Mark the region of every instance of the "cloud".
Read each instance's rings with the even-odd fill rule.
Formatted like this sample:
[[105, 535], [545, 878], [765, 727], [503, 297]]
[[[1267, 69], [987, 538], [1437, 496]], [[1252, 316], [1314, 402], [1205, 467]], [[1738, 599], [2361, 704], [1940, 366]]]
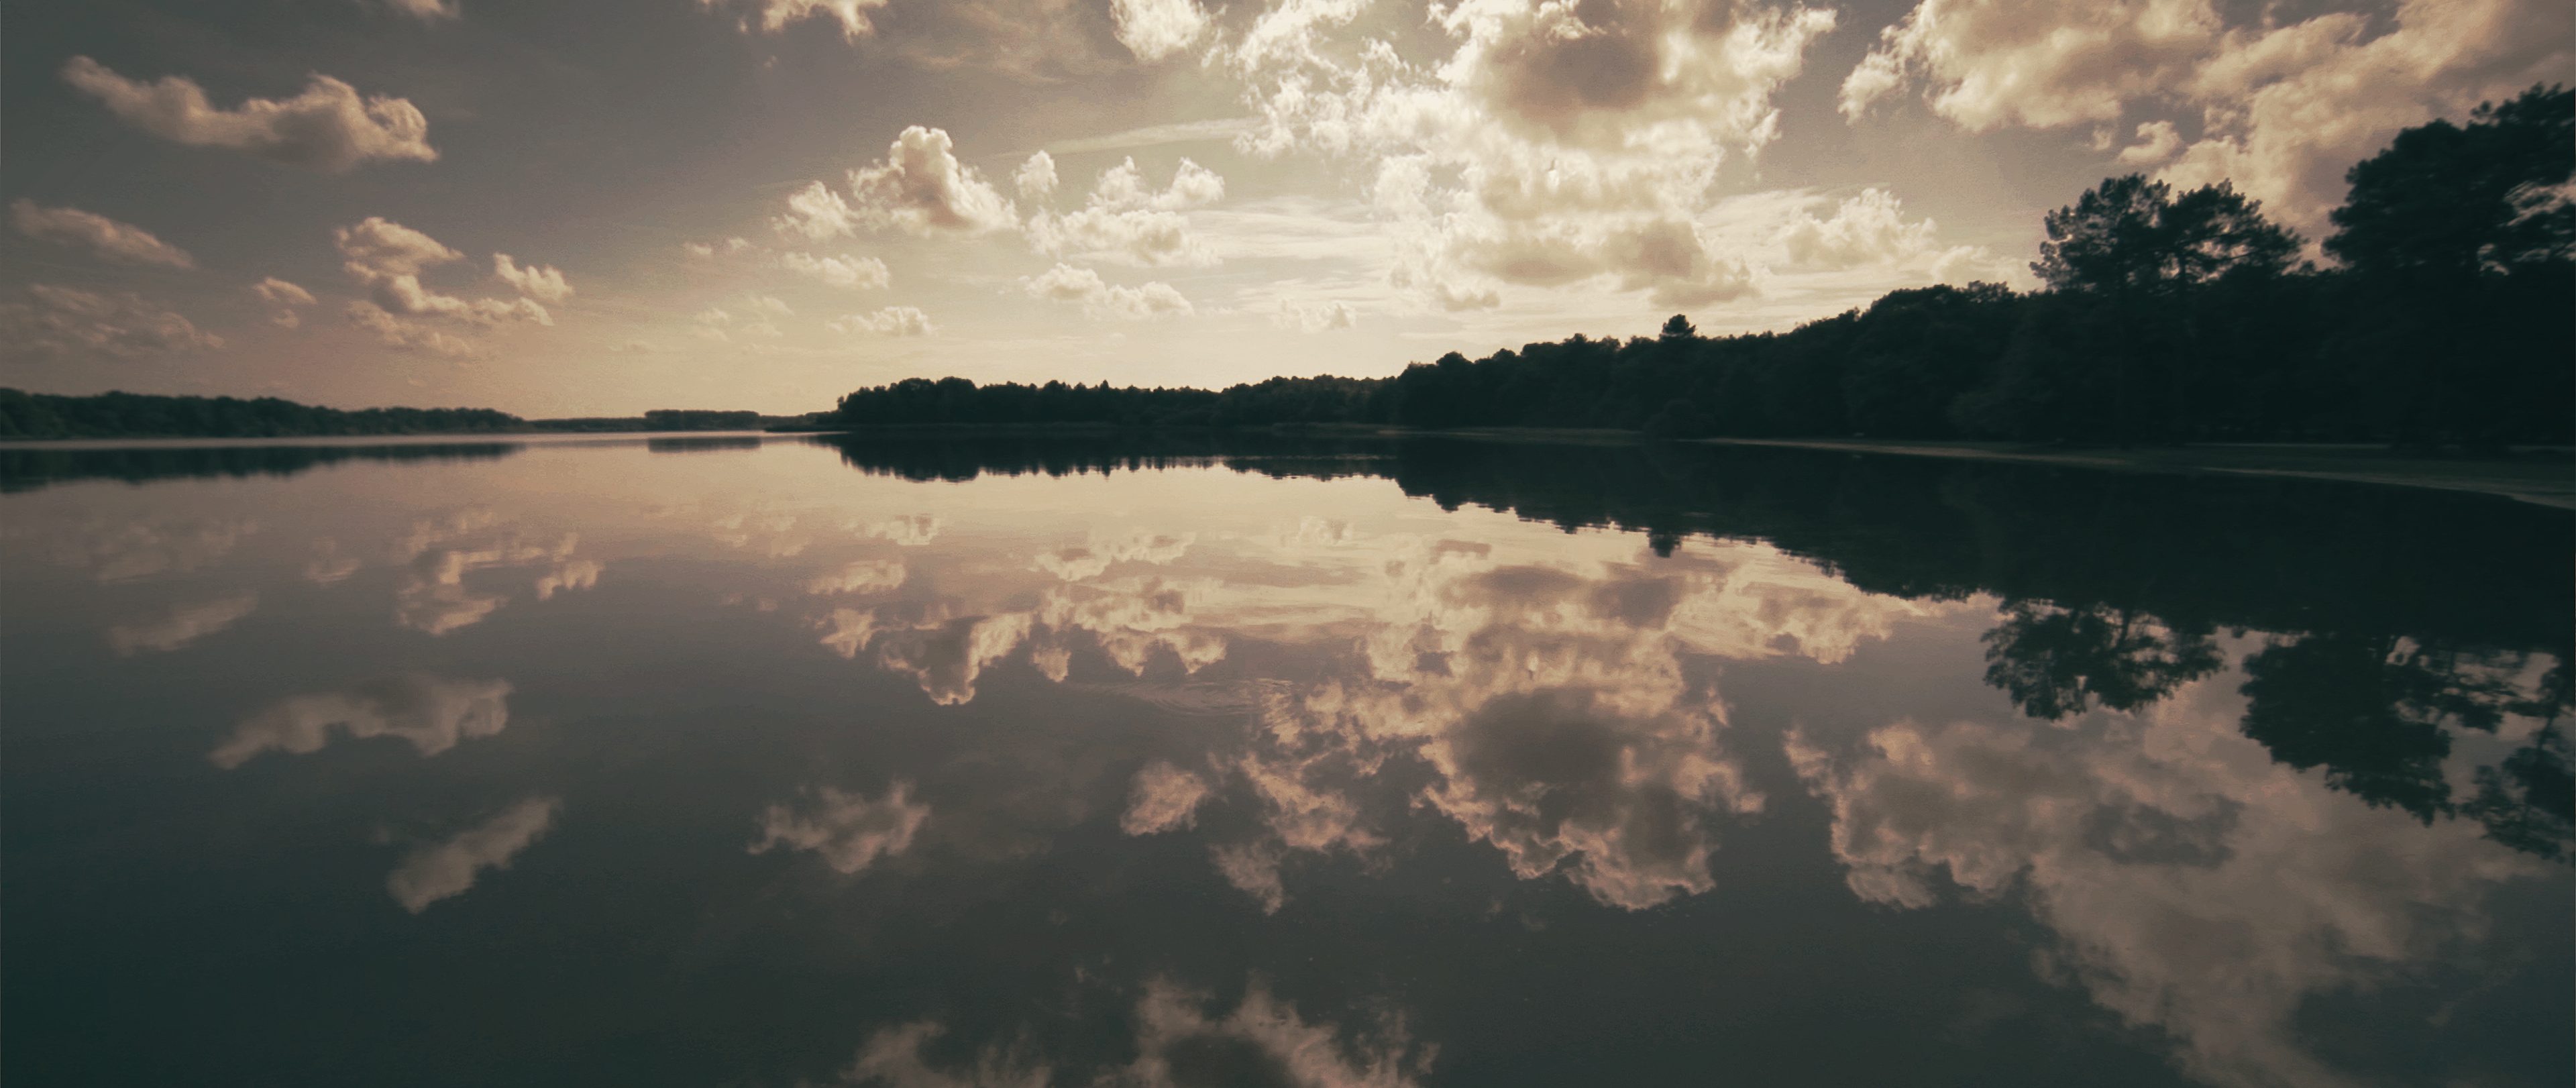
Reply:
[[811, 810], [801, 813], [787, 805], [773, 805], [763, 813], [761, 837], [748, 848], [751, 854], [761, 854], [775, 848], [814, 851], [833, 869], [846, 874], [860, 873], [882, 857], [898, 856], [908, 849], [930, 814], [930, 807], [909, 802], [910, 783], [897, 781], [883, 798], [873, 800], [827, 787], [818, 790]]
[[1417, 65], [1383, 42], [1328, 43], [1325, 34], [1355, 18], [1361, 4], [1303, 0], [1271, 9], [1221, 57], [1262, 119], [1236, 146], [1259, 157], [1300, 150], [1361, 159], [1375, 167], [1371, 202], [1398, 254], [1388, 282], [1424, 309], [1448, 312], [1496, 307], [1504, 285], [1561, 288], [1586, 283], [1646, 294], [1657, 307], [1702, 305], [1758, 293], [1761, 271], [1706, 219], [1715, 207], [1717, 170], [1731, 153], [1755, 154], [1779, 134], [1773, 94], [1802, 70], [1805, 51], [1835, 25], [1831, 11], [1710, 2], [1533, 5], [1506, 0], [1468, 0], [1433, 11], [1433, 22], [1457, 44], [1443, 62]]
[[2108, 127], [2141, 109], [2180, 114], [2199, 123], [2200, 136], [2187, 141], [2170, 118], [2150, 119], [2136, 129], [2141, 141], [2117, 157], [2127, 167], [2163, 165], [2162, 178], [2185, 186], [2230, 180], [2289, 224], [2314, 236], [2326, 227], [2325, 212], [2343, 197], [2343, 170], [2386, 144], [2400, 130], [2439, 117], [2458, 117], [2479, 101], [2503, 98], [2536, 83], [2560, 81], [2576, 57], [2576, 19], [2562, 6], [2507, 0], [2403, 0], [2388, 14], [2330, 10], [2307, 17], [2234, 21], [2216, 0], [2146, 0], [2080, 5], [2031, 6], [1998, 0], [1925, 0], [1896, 25], [1843, 84], [1843, 111], [1856, 119], [1885, 95], [1921, 84], [1932, 112], [1966, 129]]
[[1148, 835], [1194, 826], [1197, 807], [1210, 795], [1211, 788], [1205, 780], [1166, 761], [1156, 760], [1139, 770], [1134, 779], [1129, 806], [1120, 820], [1121, 829], [1128, 835]]
[[[750, 250], [754, 246], [745, 238], [737, 236], [711, 243], [689, 242], [683, 243], [683, 249], [689, 256], [702, 259], [711, 258], [719, 254], [732, 255]], [[819, 181], [813, 186], [820, 187]]]
[[945, 1033], [940, 1024], [925, 1020], [873, 1032], [841, 1079], [846, 1083], [878, 1085], [888, 1088], [1049, 1088], [1054, 1083], [1049, 1066], [1024, 1064], [1012, 1053], [989, 1046], [978, 1052], [972, 1069], [953, 1075], [933, 1066], [921, 1051], [925, 1044]]
[[1290, 1084], [1300, 1088], [1413, 1088], [1428, 1070], [1437, 1048], [1415, 1046], [1399, 1018], [1382, 1021], [1374, 1032], [1355, 1032], [1347, 1039], [1339, 1026], [1326, 1022], [1308, 1023], [1293, 1007], [1274, 998], [1258, 978], [1249, 984], [1238, 1007], [1221, 1018], [1210, 1016], [1210, 1000], [1159, 978], [1149, 983], [1135, 1013], [1137, 1057], [1118, 1081], [1146, 1088], [1177, 1088], [1185, 1083]]
[[385, 0], [388, 7], [426, 23], [434, 23], [441, 20], [455, 20], [461, 18], [461, 8], [456, 0]]
[[255, 283], [250, 289], [260, 300], [277, 307], [271, 317], [272, 324], [291, 329], [300, 326], [302, 318], [296, 307], [315, 305], [316, 299], [310, 292], [293, 283], [272, 276]]
[[231, 148], [287, 164], [337, 172], [371, 161], [435, 161], [439, 154], [427, 141], [427, 120], [407, 99], [385, 96], [362, 98], [348, 83], [315, 73], [302, 93], [284, 100], [250, 98], [231, 111], [212, 106], [202, 88], [187, 78], [172, 75], [148, 84], [127, 79], [85, 56], [74, 56], [61, 73], [72, 86], [101, 100], [114, 114], [134, 127], [184, 145]]
[[707, 10], [734, 7], [750, 9], [739, 19], [738, 28], [747, 34], [756, 27], [764, 33], [777, 34], [790, 24], [810, 19], [828, 19], [838, 23], [845, 41], [854, 42], [872, 34], [875, 29], [867, 12], [885, 7], [889, 0], [698, 0], [700, 7]]
[[1059, 548], [1038, 555], [1033, 561], [1034, 568], [1053, 574], [1065, 581], [1080, 581], [1098, 576], [1116, 563], [1135, 562], [1163, 565], [1178, 561], [1195, 541], [1195, 534], [1163, 534], [1138, 530], [1113, 538], [1094, 537], [1084, 545]]
[[1101, 173], [1083, 208], [1060, 215], [1041, 210], [1031, 216], [1025, 228], [1033, 249], [1051, 255], [1073, 254], [1088, 259], [1111, 259], [1139, 265], [1212, 265], [1219, 262], [1212, 248], [1192, 233], [1181, 210], [1222, 199], [1224, 178], [1186, 158], [1181, 160], [1169, 185], [1161, 190], [1148, 189], [1131, 157]]
[[789, 252], [780, 256], [781, 265], [789, 270], [812, 278], [833, 287], [855, 290], [884, 288], [890, 284], [890, 272], [882, 261], [874, 257], [826, 256], [819, 257], [800, 252]]
[[[853, 234], [858, 221], [857, 213], [842, 197], [820, 181], [813, 181], [787, 198], [785, 212], [771, 219], [772, 228], [781, 234], [799, 236], [816, 241]], [[729, 242], [727, 252], [734, 252]]]
[[1208, 15], [1192, 0], [1111, 0], [1111, 10], [1118, 40], [1140, 60], [1148, 62], [1158, 61], [1187, 47], [1201, 36], [1208, 27]]
[[247, 592], [194, 604], [174, 606], [161, 616], [142, 622], [112, 626], [107, 633], [109, 645], [121, 656], [144, 651], [172, 651], [227, 628], [252, 612], [259, 601], [256, 594]]
[[92, 528], [55, 542], [51, 557], [65, 566], [90, 571], [97, 582], [110, 583], [133, 581], [167, 573], [191, 571], [214, 565], [259, 529], [256, 520], [219, 518], [181, 521], [135, 521], [107, 527]]
[[1170, 285], [1156, 280], [1134, 288], [1107, 284], [1096, 271], [1059, 263], [1046, 272], [1022, 281], [1029, 296], [1053, 301], [1080, 303], [1086, 315], [1095, 319], [1145, 320], [1170, 316], [1187, 316], [1194, 311], [1189, 301]]
[[373, 332], [384, 345], [403, 350], [417, 351], [452, 358], [468, 358], [478, 355], [480, 349], [460, 338], [418, 322], [399, 319], [376, 303], [361, 300], [349, 303], [342, 312], [349, 323]]
[[479, 590], [467, 584], [467, 575], [490, 568], [539, 566], [543, 568], [531, 584], [539, 599], [549, 599], [558, 590], [588, 588], [595, 585], [602, 566], [576, 557], [577, 535], [567, 533], [547, 543], [529, 539], [510, 529], [479, 544], [456, 547], [437, 546], [482, 530], [481, 521], [459, 522], [425, 536], [418, 535], [404, 548], [403, 569], [396, 582], [396, 625], [438, 636], [481, 622], [508, 602], [507, 594]]
[[1314, 333], [1351, 328], [1356, 322], [1355, 312], [1348, 304], [1335, 300], [1307, 302], [1282, 298], [1279, 302], [1276, 312], [1271, 315], [1271, 322], [1279, 327]]
[[891, 306], [866, 314], [848, 314], [825, 323], [828, 329], [848, 335], [890, 336], [894, 337], [930, 335], [938, 331], [924, 311], [908, 306]]
[[[343, 271], [370, 289], [370, 304], [383, 315], [430, 316], [486, 325], [520, 319], [551, 326], [553, 316], [534, 299], [468, 299], [440, 293], [421, 284], [421, 274], [432, 266], [463, 260], [463, 254], [443, 245], [426, 234], [376, 215], [333, 231], [335, 244], [344, 257]], [[352, 322], [375, 330], [390, 347], [426, 347], [444, 354], [461, 354], [434, 346], [438, 340], [417, 327], [353, 307], [347, 312]], [[524, 291], [571, 293], [555, 269], [518, 269], [506, 256], [495, 254], [496, 273]]]
[[222, 337], [198, 330], [187, 318], [131, 292], [103, 293], [38, 283], [26, 286], [31, 302], [0, 304], [0, 337], [10, 342], [12, 352], [43, 356], [99, 355], [124, 358], [223, 348]]
[[512, 861], [549, 830], [562, 803], [555, 798], [537, 797], [524, 800], [443, 842], [410, 853], [387, 878], [387, 891], [408, 911], [417, 915], [435, 902], [460, 895], [471, 889], [484, 871], [507, 869]]
[[805, 583], [805, 590], [810, 594], [823, 595], [860, 593], [869, 594], [888, 592], [903, 585], [907, 574], [905, 566], [901, 560], [862, 560], [847, 564], [837, 570], [816, 576]]
[[532, 265], [522, 268], [506, 253], [494, 253], [494, 275], [528, 297], [547, 303], [562, 303], [575, 292], [558, 268]]
[[906, 128], [889, 146], [886, 159], [850, 172], [849, 179], [858, 221], [874, 229], [896, 229], [918, 235], [945, 233], [975, 234], [1015, 228], [1017, 211], [975, 168], [962, 164], [955, 156], [950, 135], [942, 129], [914, 125]]
[[1054, 160], [1046, 150], [1040, 150], [1030, 156], [1014, 174], [1015, 187], [1024, 198], [1042, 199], [1052, 194], [1059, 182]]
[[220, 768], [231, 769], [268, 750], [306, 755], [323, 749], [335, 729], [357, 738], [392, 736], [408, 741], [424, 756], [437, 755], [465, 739], [497, 735], [508, 723], [507, 697], [513, 689], [507, 681], [446, 679], [425, 674], [405, 674], [367, 682], [339, 691], [289, 697], [249, 716], [207, 758]]
[[194, 260], [188, 253], [135, 226], [71, 207], [45, 208], [23, 198], [11, 203], [13, 227], [28, 237], [88, 247], [96, 256], [114, 261], [182, 268], [194, 268]]
[[886, 540], [902, 547], [915, 547], [928, 545], [937, 539], [943, 526], [943, 520], [933, 515], [911, 514], [864, 524], [846, 525], [863, 537]]

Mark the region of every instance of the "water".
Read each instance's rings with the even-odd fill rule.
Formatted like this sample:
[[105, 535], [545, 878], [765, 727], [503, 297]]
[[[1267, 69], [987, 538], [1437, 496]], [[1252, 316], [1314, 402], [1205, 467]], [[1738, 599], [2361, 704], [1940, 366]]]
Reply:
[[0, 450], [0, 904], [0, 1070], [11, 1084], [975, 1085], [2569, 1084], [2575, 1015], [2568, 758], [2572, 527], [2566, 513], [2479, 497], [2283, 481], [2199, 479], [1784, 452], [1273, 440], [879, 442], [698, 438]]

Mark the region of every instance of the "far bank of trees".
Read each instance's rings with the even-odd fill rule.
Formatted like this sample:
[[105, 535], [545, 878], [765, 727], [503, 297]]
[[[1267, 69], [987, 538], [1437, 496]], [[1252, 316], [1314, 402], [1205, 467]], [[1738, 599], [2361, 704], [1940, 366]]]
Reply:
[[2139, 175], [2112, 178], [2046, 217], [2037, 293], [1984, 283], [1893, 292], [1869, 306], [1779, 333], [1705, 338], [1678, 314], [1652, 339], [1569, 338], [1470, 360], [1455, 352], [1389, 379], [1283, 378], [1216, 391], [916, 379], [849, 393], [828, 420], [838, 425], [961, 424], [1196, 426], [1357, 423], [1427, 427], [1583, 427], [1640, 429], [1659, 436], [1966, 438], [2098, 443], [2255, 440], [2491, 444], [2570, 441], [2576, 411], [2576, 94], [2538, 86], [2511, 101], [2480, 107], [2465, 126], [2439, 121], [2410, 130], [2347, 174], [2352, 189], [2321, 246], [2337, 265], [2323, 270], [2297, 261], [2306, 243], [2225, 183], [2180, 192]]

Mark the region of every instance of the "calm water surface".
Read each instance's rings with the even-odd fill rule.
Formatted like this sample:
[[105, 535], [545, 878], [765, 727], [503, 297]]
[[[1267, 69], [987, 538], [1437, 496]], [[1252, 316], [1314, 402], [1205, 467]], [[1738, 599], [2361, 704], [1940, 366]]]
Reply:
[[1416, 444], [871, 443], [700, 436], [680, 439], [0, 451], [1, 1073], [11, 1085], [1787, 1085], [2568, 1085], [2576, 894], [2570, 875], [2571, 520], [2565, 512], [2439, 493], [1775, 452]]

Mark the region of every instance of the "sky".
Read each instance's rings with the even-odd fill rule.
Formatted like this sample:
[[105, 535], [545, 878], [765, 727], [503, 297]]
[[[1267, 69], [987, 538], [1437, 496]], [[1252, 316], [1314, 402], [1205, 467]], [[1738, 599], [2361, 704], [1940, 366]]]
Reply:
[[1679, 312], [1708, 334], [1786, 329], [1907, 287], [1986, 280], [2027, 288], [2043, 215], [2109, 175], [2142, 171], [2184, 187], [2228, 180], [2315, 243], [2349, 168], [2405, 128], [2576, 75], [2576, 9], [2560, 0], [2420, 0], [2357, 5], [2309, 0], [1870, 0], [1832, 5], [1713, 0], [561, 0], [21, 0], [0, 24], [0, 384], [36, 391], [272, 395], [326, 405], [488, 406], [530, 416], [633, 414], [653, 407], [817, 411], [850, 389], [913, 377], [1219, 387], [1284, 374], [1386, 375], [1453, 350], [1472, 355], [1568, 335], [1645, 336]]

